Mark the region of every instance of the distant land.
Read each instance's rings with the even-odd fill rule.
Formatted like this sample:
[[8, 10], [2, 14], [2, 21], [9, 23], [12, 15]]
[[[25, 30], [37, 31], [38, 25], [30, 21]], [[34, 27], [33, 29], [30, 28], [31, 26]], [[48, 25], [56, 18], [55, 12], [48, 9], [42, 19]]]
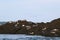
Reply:
[[[46, 22], [46, 23], [43, 22], [39, 23], [35, 23], [30, 21], [24, 20], [19, 20], [15, 22], [11, 21], [7, 22], [0, 22], [0, 34], [20, 34], [33, 35], [38, 35], [50, 37], [60, 37], [60, 18], [56, 19], [55, 19], [50, 22]], [[37, 19], [37, 21], [38, 21], [38, 20]]]
[[5, 22], [0, 22], [0, 25], [7, 23]]

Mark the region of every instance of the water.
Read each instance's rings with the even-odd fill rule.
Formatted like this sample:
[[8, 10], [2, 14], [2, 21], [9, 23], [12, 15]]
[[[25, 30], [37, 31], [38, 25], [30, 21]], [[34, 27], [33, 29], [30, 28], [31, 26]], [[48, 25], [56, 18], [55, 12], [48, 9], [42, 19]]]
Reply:
[[12, 34], [11, 35], [9, 34], [0, 34], [0, 40], [60, 40], [60, 37], [50, 37], [38, 36], [34, 35], [36, 36], [29, 35], [25, 35], [19, 34], [21, 35], [17, 34], [16, 35]]

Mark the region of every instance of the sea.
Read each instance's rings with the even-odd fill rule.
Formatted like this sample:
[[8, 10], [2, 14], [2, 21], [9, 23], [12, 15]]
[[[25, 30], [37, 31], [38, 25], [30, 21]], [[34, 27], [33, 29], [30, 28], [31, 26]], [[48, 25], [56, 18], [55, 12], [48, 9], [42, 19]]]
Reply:
[[60, 40], [60, 37], [50, 37], [40, 36], [34, 35], [30, 35], [18, 34], [0, 34], [0, 40]]

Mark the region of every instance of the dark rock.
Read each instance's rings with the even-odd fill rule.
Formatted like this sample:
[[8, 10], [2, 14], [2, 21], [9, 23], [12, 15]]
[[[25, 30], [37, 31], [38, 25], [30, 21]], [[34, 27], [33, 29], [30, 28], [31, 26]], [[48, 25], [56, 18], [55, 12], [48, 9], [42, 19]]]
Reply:
[[21, 34], [34, 35], [40, 35], [45, 36], [56, 37], [60, 37], [60, 18], [53, 20], [51, 22], [43, 23], [45, 22], [37, 23], [36, 23], [24, 20], [19, 20], [16, 22], [11, 22], [13, 21], [9, 22], [8, 22], [2, 25], [0, 25], [0, 34]]

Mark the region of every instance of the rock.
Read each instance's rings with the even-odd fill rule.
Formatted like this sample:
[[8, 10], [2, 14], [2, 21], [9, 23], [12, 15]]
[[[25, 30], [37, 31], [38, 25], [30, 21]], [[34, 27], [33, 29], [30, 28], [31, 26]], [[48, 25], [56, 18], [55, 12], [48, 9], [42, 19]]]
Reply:
[[15, 22], [13, 22], [11, 21], [4, 24], [0, 25], [0, 34], [25, 34], [29, 35], [27, 34], [32, 35], [39, 35], [52, 37], [60, 37], [60, 18], [53, 20], [50, 22], [45, 22], [47, 23], [42, 22], [40, 23], [36, 23], [24, 20], [19, 20]]

